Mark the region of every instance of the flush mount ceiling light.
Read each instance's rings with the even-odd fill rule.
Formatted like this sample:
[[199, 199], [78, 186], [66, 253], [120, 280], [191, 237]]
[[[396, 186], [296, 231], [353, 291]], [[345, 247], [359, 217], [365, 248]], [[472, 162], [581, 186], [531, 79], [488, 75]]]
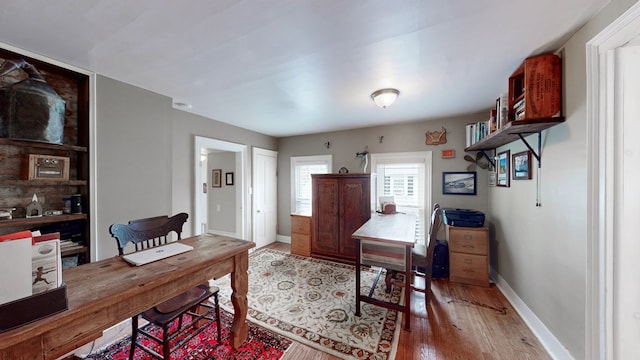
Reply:
[[382, 89], [376, 91], [371, 94], [371, 97], [376, 105], [385, 109], [389, 106], [395, 101], [399, 94], [399, 90], [392, 88], [388, 88]]

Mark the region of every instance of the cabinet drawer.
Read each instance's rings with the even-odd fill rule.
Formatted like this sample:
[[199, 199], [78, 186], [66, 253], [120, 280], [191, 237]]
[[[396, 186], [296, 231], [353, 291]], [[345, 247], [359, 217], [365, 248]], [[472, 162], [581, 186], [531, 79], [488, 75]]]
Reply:
[[487, 256], [467, 254], [452, 252], [450, 254], [450, 281], [481, 286], [489, 286], [488, 265], [488, 260]]
[[311, 217], [306, 216], [291, 215], [291, 233], [305, 234], [308, 235], [310, 234], [310, 229]]
[[487, 255], [488, 243], [487, 228], [471, 228], [449, 227], [449, 251], [456, 252], [481, 255]]

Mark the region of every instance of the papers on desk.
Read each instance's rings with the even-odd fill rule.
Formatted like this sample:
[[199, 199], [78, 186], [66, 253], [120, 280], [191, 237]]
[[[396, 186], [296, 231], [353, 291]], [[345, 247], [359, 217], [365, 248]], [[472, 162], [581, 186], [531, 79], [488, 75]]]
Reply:
[[56, 288], [62, 284], [62, 269], [60, 247], [60, 238], [59, 233], [54, 233], [38, 236], [34, 236], [32, 250], [32, 275], [31, 279], [32, 289], [32, 293], [35, 294]]
[[0, 236], [0, 284], [0, 304], [6, 303], [59, 287], [62, 283], [62, 272], [59, 233], [40, 235], [34, 235], [30, 230]]
[[31, 263], [32, 239], [30, 230], [23, 232], [6, 235], [0, 237], [0, 283], [3, 283], [0, 287], [0, 304], [23, 298], [32, 294], [31, 277]]

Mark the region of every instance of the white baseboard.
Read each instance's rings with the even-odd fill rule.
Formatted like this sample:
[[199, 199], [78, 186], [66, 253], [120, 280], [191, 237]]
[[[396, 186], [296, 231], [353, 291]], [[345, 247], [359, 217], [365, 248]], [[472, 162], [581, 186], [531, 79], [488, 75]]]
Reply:
[[508, 284], [493, 268], [490, 268], [491, 276], [498, 288], [503, 294], [515, 310], [521, 317], [551, 357], [558, 360], [572, 360], [574, 359], [568, 351], [549, 330], [544, 324]]
[[289, 236], [281, 235], [277, 235], [276, 240], [278, 242], [286, 243], [291, 244], [291, 237]]

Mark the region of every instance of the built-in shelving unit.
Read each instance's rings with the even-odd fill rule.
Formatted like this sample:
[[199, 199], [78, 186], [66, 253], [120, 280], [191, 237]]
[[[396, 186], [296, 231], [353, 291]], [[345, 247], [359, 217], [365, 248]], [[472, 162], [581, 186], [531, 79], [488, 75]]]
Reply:
[[[36, 68], [44, 77], [47, 83], [65, 101], [63, 138], [61, 144], [30, 140], [30, 137], [15, 138], [11, 136], [0, 138], [0, 209], [14, 209], [11, 219], [0, 219], [0, 235], [25, 230], [40, 230], [44, 233], [51, 232], [60, 232], [62, 240], [69, 240], [61, 250], [64, 266], [66, 257], [68, 264], [81, 264], [90, 261], [90, 250], [89, 159], [89, 76], [62, 67], [6, 50], [0, 48], [0, 64], [6, 59], [14, 60], [23, 59]], [[60, 157], [68, 159], [68, 173], [65, 177], [57, 179], [35, 179], [24, 174], [29, 174], [31, 154], [46, 157]], [[0, 86], [9, 87], [25, 79], [27, 75], [23, 70], [14, 70], [0, 78]], [[63, 199], [79, 193], [81, 200], [81, 213], [64, 213], [64, 203]], [[35, 193], [42, 206], [42, 214], [38, 216], [26, 217], [26, 207], [31, 201]], [[44, 215], [49, 211], [53, 213], [63, 212], [61, 215]]]

